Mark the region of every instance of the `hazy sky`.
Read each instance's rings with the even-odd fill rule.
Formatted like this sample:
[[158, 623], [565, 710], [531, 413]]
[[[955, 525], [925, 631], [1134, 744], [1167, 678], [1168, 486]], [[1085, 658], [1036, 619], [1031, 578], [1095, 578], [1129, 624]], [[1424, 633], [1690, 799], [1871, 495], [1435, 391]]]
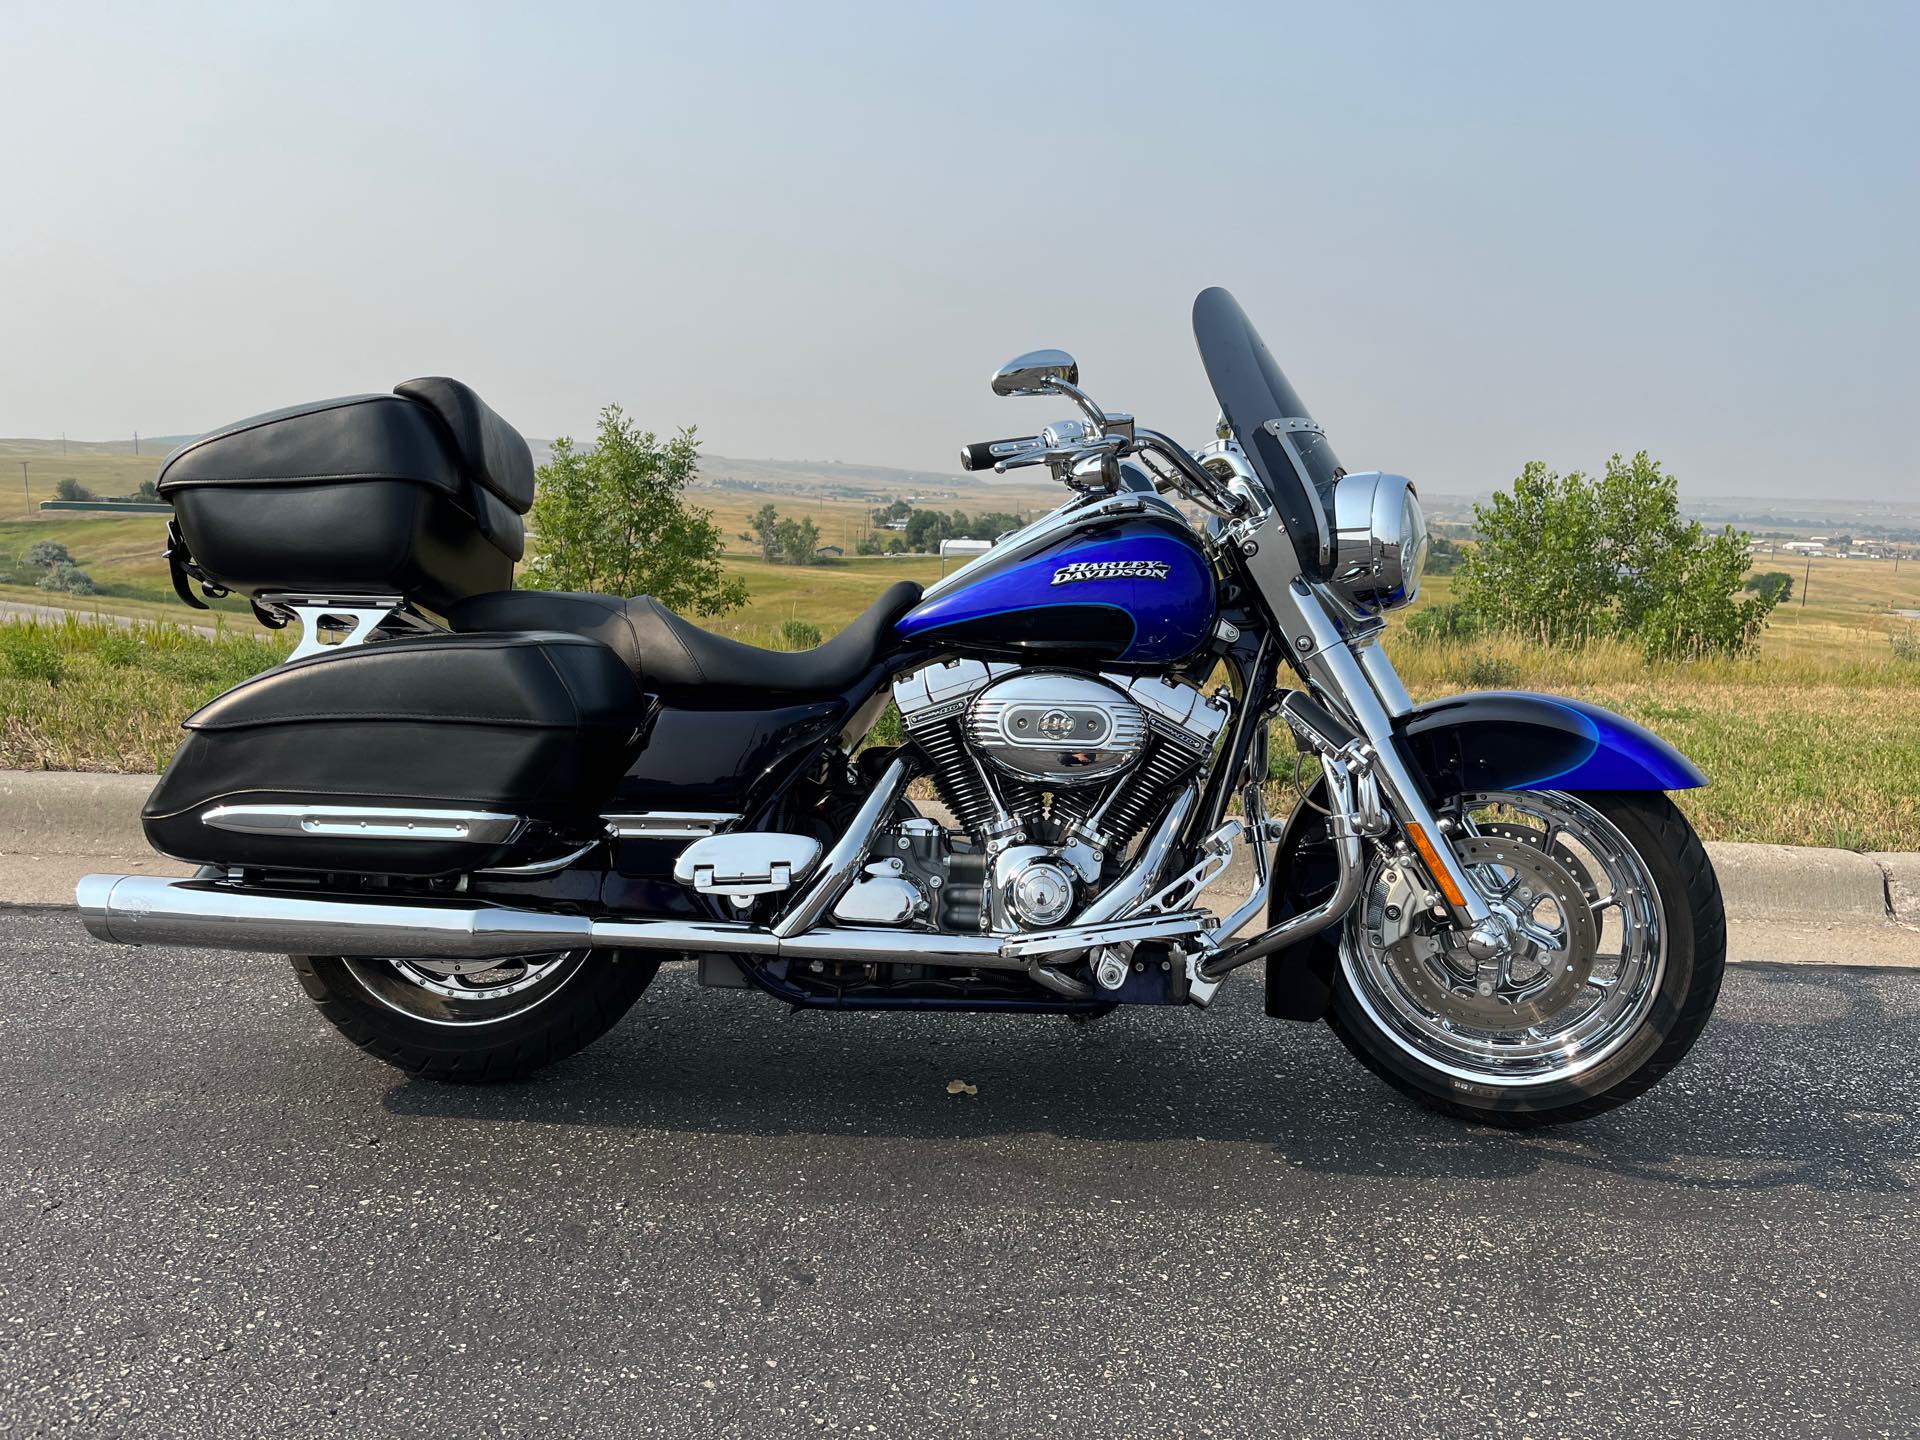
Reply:
[[1097, 397], [1198, 445], [1215, 413], [1190, 340], [1189, 304], [1205, 284], [1233, 288], [1352, 468], [1400, 469], [1440, 492], [1495, 486], [1534, 456], [1568, 469], [1646, 447], [1692, 492], [1891, 498], [1920, 496], [1915, 395], [1920, 386], [1920, 5], [1308, 5], [568, 5], [35, 6], [0, 0], [0, 434], [103, 438], [201, 429], [270, 407], [438, 372], [463, 377], [528, 434], [584, 433], [609, 399], [660, 430], [694, 422], [717, 454], [874, 462], [952, 472], [960, 442], [1037, 429], [1062, 406], [990, 397], [985, 378], [1009, 354], [1043, 344], [1072, 349]]

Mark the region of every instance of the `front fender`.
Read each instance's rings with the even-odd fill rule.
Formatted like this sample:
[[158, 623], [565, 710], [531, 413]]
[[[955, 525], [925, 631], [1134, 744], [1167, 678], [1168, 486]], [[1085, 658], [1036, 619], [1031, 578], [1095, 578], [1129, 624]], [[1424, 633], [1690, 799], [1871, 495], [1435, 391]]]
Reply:
[[1415, 708], [1397, 724], [1408, 755], [1440, 798], [1473, 790], [1677, 790], [1705, 786], [1708, 778], [1671, 744], [1625, 717], [1586, 702], [1526, 692], [1477, 692], [1444, 699]]
[[[1444, 699], [1412, 710], [1397, 726], [1406, 750], [1438, 804], [1465, 792], [1542, 790], [1669, 790], [1701, 787], [1709, 782], [1703, 773], [1667, 742], [1626, 718], [1584, 702], [1524, 692], [1479, 692]], [[1324, 782], [1318, 782], [1288, 819], [1275, 860], [1276, 881], [1269, 917], [1270, 926], [1309, 908], [1333, 887], [1334, 867], [1324, 814]], [[1266, 1012], [1274, 1017], [1302, 1020], [1323, 1018], [1331, 998], [1342, 921], [1267, 957], [1265, 968]]]

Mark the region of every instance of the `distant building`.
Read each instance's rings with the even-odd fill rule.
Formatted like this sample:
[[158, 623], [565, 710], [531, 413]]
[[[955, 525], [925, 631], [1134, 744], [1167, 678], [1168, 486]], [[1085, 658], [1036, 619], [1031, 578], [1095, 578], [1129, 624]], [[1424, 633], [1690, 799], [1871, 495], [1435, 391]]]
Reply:
[[994, 542], [985, 540], [967, 539], [945, 539], [940, 542], [939, 553], [942, 560], [942, 574], [946, 573], [949, 557], [959, 557], [963, 563], [991, 549]]
[[843, 546], [828, 544], [820, 546], [816, 552], [817, 556], [821, 558], [843, 558], [845, 553]]

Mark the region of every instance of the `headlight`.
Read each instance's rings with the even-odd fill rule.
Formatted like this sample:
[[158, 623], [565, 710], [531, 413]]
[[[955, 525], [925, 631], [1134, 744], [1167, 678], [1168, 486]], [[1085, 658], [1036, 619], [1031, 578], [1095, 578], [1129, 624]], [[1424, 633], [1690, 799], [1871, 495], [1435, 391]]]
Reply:
[[1429, 539], [1422, 510], [1412, 483], [1404, 477], [1375, 472], [1349, 473], [1340, 479], [1334, 491], [1335, 555], [1329, 583], [1334, 590], [1363, 611], [1383, 611], [1411, 603], [1417, 594], [1427, 556]]

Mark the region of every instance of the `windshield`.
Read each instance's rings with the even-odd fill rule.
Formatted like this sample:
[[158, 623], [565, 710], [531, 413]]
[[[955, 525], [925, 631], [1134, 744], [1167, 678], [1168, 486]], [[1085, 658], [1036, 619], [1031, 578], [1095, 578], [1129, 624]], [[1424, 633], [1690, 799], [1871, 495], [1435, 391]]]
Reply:
[[1215, 395], [1235, 437], [1264, 484], [1309, 576], [1323, 579], [1331, 563], [1333, 492], [1343, 471], [1328, 442], [1231, 293], [1216, 287], [1201, 292], [1192, 311], [1196, 342]]

